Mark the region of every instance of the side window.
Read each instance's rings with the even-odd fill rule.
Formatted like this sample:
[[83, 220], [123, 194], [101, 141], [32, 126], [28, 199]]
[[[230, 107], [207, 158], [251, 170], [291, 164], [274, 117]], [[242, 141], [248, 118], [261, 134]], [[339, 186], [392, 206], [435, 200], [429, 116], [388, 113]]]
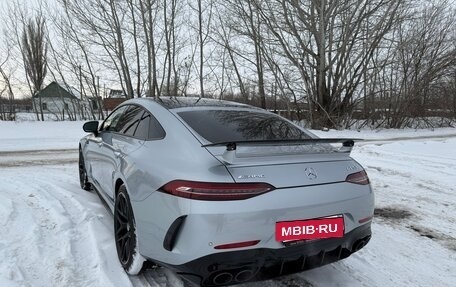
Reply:
[[138, 126], [134, 135], [135, 137], [141, 139], [146, 140], [148, 137], [149, 130], [148, 130], [150, 118], [150, 114], [146, 112], [145, 112], [142, 117], [140, 122], [139, 122]]
[[100, 129], [100, 131], [116, 131], [115, 128], [119, 120], [123, 113], [127, 108], [127, 106], [123, 106], [113, 111], [103, 123]]
[[152, 116], [151, 115], [149, 126], [149, 134], [148, 139], [151, 140], [156, 139], [160, 139], [164, 138], [166, 134], [163, 128], [156, 118]]
[[116, 126], [116, 131], [123, 134], [130, 136], [133, 136], [140, 120], [141, 120], [142, 115], [144, 114], [144, 110], [140, 107], [135, 105], [130, 105], [129, 107], [122, 116]]
[[145, 112], [137, 128], [135, 133], [135, 137], [148, 140], [161, 139], [165, 137], [165, 132], [160, 124], [157, 119], [150, 114], [151, 113]]

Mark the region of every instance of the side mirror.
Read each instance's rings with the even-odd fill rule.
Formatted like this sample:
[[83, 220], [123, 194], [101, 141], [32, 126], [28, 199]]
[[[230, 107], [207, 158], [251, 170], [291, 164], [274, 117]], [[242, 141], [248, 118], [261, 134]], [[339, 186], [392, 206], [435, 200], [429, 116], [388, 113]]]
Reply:
[[83, 130], [88, 133], [93, 133], [96, 137], [98, 134], [98, 126], [99, 122], [97, 121], [90, 121], [83, 124]]

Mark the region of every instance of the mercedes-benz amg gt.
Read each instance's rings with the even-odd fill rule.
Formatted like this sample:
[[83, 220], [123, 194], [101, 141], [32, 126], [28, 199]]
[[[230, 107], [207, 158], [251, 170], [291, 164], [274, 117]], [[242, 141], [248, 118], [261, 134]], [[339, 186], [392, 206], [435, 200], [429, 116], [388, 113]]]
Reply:
[[266, 279], [317, 267], [343, 259], [365, 246], [371, 236], [371, 224], [374, 208], [374, 195], [364, 168], [349, 156], [355, 141], [348, 139], [321, 139], [290, 121], [268, 111], [239, 103], [199, 98], [173, 97], [156, 99], [146, 98], [128, 100], [116, 108], [101, 124], [96, 121], [84, 123], [84, 130], [89, 133], [79, 142], [79, 170], [81, 187], [86, 190], [94, 189], [114, 214], [114, 234], [119, 261], [128, 274], [139, 274], [145, 260], [169, 268], [180, 274], [189, 284], [207, 286], [221, 286]]

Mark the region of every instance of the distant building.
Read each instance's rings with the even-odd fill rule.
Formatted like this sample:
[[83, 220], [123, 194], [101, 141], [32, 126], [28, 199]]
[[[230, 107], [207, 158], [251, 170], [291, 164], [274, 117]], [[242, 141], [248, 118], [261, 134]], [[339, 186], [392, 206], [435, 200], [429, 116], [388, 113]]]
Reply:
[[80, 100], [71, 92], [64, 88], [56, 82], [52, 82], [46, 87], [35, 95], [33, 97], [34, 107], [40, 112], [40, 103], [43, 112], [49, 113], [60, 114], [65, 113], [76, 114], [79, 110]]
[[103, 100], [103, 106], [106, 111], [110, 111], [114, 110], [117, 106], [128, 99], [127, 95], [121, 90], [111, 89], [108, 95], [108, 97]]
[[126, 94], [125, 94], [123, 90], [121, 90], [111, 89], [108, 95], [108, 98], [126, 98], [124, 99], [128, 98]]
[[46, 87], [34, 96], [33, 97], [33, 103], [38, 112], [40, 112], [40, 96], [41, 98], [41, 106], [44, 113], [50, 113], [64, 115], [77, 115], [81, 113], [84, 115], [88, 115], [92, 113], [99, 113], [102, 109], [102, 98], [88, 95], [81, 97], [81, 93], [73, 87], [56, 82], [52, 82]]

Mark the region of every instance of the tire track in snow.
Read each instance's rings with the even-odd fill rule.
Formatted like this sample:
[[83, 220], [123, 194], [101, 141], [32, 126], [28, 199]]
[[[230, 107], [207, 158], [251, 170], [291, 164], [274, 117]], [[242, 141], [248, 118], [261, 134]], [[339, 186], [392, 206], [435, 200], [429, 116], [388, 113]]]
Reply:
[[[0, 272], [0, 278], [26, 286], [31, 286], [28, 282], [32, 282], [32, 286], [132, 286], [130, 279], [122, 270], [117, 260], [112, 235], [111, 219], [95, 195], [80, 190], [77, 181], [77, 166], [61, 166], [63, 167], [33, 168], [25, 168], [18, 174], [16, 169], [2, 171], [1, 178], [3, 183], [0, 187], [0, 194], [6, 196], [13, 202], [14, 210], [9, 209], [9, 224], [0, 226], [0, 232], [9, 236], [0, 242], [0, 256], [4, 258]], [[6, 207], [6, 203], [0, 202], [0, 208]], [[113, 270], [119, 270], [113, 275]]]
[[[79, 274], [81, 278], [76, 278], [71, 282], [78, 286], [88, 285], [94, 285], [99, 279], [87, 276], [87, 274], [96, 273], [97, 263], [96, 259], [100, 256], [89, 256], [97, 253], [95, 247], [97, 242], [93, 242], [88, 226], [95, 216], [93, 214], [89, 215], [80, 205], [78, 201], [74, 200], [72, 195], [62, 194], [61, 187], [55, 184], [51, 184], [44, 180], [40, 179], [39, 184], [41, 194], [46, 194], [47, 199], [56, 207], [59, 209], [56, 217], [63, 216], [69, 220], [68, 224], [63, 232], [66, 240], [65, 248], [66, 254], [65, 258], [58, 263], [62, 266], [66, 266], [70, 265], [70, 269], [74, 272]], [[82, 266], [86, 269], [84, 273], [79, 271]]]
[[[77, 178], [77, 166], [46, 166], [45, 169], [36, 167], [20, 168], [21, 180], [18, 179], [18, 168], [7, 169], [2, 175], [6, 179], [3, 186], [5, 190], [0, 187], [0, 196], [6, 193], [0, 205], [1, 219], [12, 221], [12, 232], [0, 228], [0, 233], [8, 233], [12, 236], [3, 243], [0, 239], [0, 256], [14, 259], [7, 264], [3, 263], [4, 270], [0, 269], [0, 284], [3, 274], [9, 274], [8, 284], [30, 282], [35, 286], [157, 286], [179, 287], [182, 281], [173, 273], [166, 269], [146, 270], [144, 274], [139, 276], [127, 276], [118, 261], [114, 243], [112, 216], [106, 210], [96, 194], [81, 190]], [[16, 226], [25, 226], [32, 231], [24, 236], [24, 230]], [[31, 241], [36, 251], [32, 252], [27, 246]], [[23, 266], [16, 270], [13, 266]], [[21, 216], [15, 215], [17, 209]], [[43, 264], [36, 265], [37, 261]]]
[[[395, 205], [411, 211], [416, 215], [413, 219], [406, 219], [401, 222], [400, 226], [414, 230], [419, 235], [423, 235], [410, 226], [419, 226], [420, 230], [427, 230], [426, 234], [430, 234], [432, 229], [440, 240], [434, 240], [439, 244], [454, 251], [456, 232], [455, 227], [456, 219], [447, 212], [456, 201], [454, 182], [456, 175], [456, 155], [447, 148], [456, 141], [452, 140], [448, 142], [418, 143], [405, 147], [400, 145], [386, 147], [364, 146], [355, 151], [354, 155], [367, 169], [372, 181], [377, 200], [376, 205], [382, 207], [388, 207]], [[448, 155], [445, 151], [450, 152]]]
[[[15, 240], [11, 240], [11, 246], [18, 258], [18, 265], [23, 267], [25, 271], [25, 277], [33, 280], [29, 280], [39, 286], [45, 286], [52, 282], [55, 284], [64, 284], [77, 281], [73, 274], [78, 274], [73, 267], [74, 264], [66, 263], [65, 259], [70, 258], [67, 245], [70, 240], [72, 225], [60, 203], [48, 195], [46, 191], [51, 188], [43, 185], [35, 179], [31, 179], [25, 176], [24, 180], [18, 186], [17, 194], [9, 194], [13, 198], [19, 212], [10, 225], [20, 227], [18, 234], [15, 234], [16, 229], [11, 229], [9, 234], [13, 236]], [[22, 228], [27, 228], [29, 232], [24, 235]], [[33, 185], [34, 189], [31, 193], [28, 185]]]
[[[1, 249], [2, 256], [9, 266], [10, 270], [3, 270], [3, 272], [9, 272], [7, 279], [17, 281], [26, 286], [30, 285], [26, 282], [32, 282], [39, 286], [44, 286], [50, 282], [39, 277], [51, 277], [57, 273], [49, 275], [45, 274], [54, 267], [50, 264], [50, 260], [55, 259], [55, 252], [51, 255], [53, 258], [49, 258], [43, 253], [43, 249], [47, 248], [43, 242], [47, 236], [51, 236], [52, 229], [49, 224], [48, 214], [45, 214], [46, 210], [41, 210], [41, 207], [37, 201], [29, 198], [27, 193], [22, 193], [12, 192], [4, 188], [9, 186], [7, 177], [0, 188], [1, 193], [7, 195], [13, 202], [15, 212], [11, 217], [8, 225], [0, 227], [1, 233], [7, 235], [6, 239], [7, 245]], [[25, 185], [19, 184], [18, 188], [22, 189]], [[15, 266], [18, 268], [11, 268]]]

